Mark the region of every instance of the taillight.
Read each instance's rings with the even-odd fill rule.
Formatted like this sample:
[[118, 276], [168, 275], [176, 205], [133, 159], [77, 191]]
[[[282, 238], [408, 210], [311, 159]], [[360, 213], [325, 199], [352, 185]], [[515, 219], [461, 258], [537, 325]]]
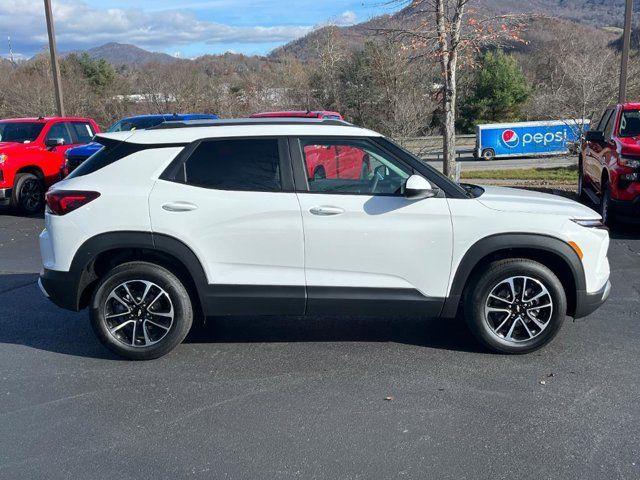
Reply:
[[56, 215], [64, 215], [83, 206], [92, 201], [100, 196], [100, 193], [92, 191], [73, 191], [55, 190], [46, 193], [46, 202], [49, 213]]

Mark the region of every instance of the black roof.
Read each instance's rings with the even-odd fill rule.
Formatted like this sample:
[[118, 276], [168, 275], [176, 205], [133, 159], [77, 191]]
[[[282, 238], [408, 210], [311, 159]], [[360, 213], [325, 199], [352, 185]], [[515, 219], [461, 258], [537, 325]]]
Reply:
[[230, 126], [263, 125], [320, 125], [343, 126], [355, 126], [343, 120], [331, 119], [274, 117], [272, 118], [233, 118], [229, 119], [203, 120], [168, 121], [153, 127], [148, 128], [147, 130], [169, 129], [195, 127]]

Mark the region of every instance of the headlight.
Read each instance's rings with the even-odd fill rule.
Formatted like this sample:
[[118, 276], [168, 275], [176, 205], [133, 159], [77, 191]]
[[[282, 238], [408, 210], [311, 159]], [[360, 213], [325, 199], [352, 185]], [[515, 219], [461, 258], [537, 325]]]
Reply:
[[594, 228], [607, 229], [607, 228], [602, 221], [603, 220], [597, 219], [572, 219], [572, 221], [581, 226], [587, 228]]
[[8, 158], [9, 157], [5, 154], [0, 154], [0, 165], [2, 165]]
[[622, 166], [630, 167], [631, 168], [640, 168], [640, 159], [628, 157], [623, 155], [619, 159], [618, 163]]

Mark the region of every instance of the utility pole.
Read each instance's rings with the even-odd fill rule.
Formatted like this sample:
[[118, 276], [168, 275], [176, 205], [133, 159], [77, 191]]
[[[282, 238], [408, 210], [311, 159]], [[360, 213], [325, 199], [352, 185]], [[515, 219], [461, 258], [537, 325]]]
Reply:
[[52, 13], [51, 0], [44, 0], [45, 12], [47, 25], [51, 62], [52, 71], [57, 112], [58, 116], [64, 116], [64, 109], [61, 85], [60, 71], [57, 56], [57, 52], [54, 27]]
[[623, 37], [623, 43], [620, 78], [619, 89], [619, 97], [618, 99], [619, 103], [625, 103], [626, 99], [628, 62], [629, 57], [632, 15], [633, 0], [626, 0], [625, 19]]

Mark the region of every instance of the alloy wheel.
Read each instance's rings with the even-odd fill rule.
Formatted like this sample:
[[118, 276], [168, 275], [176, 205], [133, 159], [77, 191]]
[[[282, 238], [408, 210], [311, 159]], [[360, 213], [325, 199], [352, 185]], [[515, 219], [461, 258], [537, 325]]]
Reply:
[[147, 347], [157, 343], [164, 339], [171, 329], [174, 321], [174, 308], [169, 294], [155, 283], [144, 280], [133, 280], [122, 283], [113, 289], [108, 296], [103, 308], [104, 319], [108, 331], [116, 339], [125, 345], [132, 347]]
[[22, 185], [20, 191], [20, 202], [23, 208], [28, 211], [34, 211], [39, 207], [42, 201], [43, 197], [42, 189], [38, 180], [34, 179], [27, 179]]
[[485, 319], [492, 333], [499, 338], [509, 342], [518, 343], [531, 340], [539, 336], [549, 326], [553, 311], [553, 300], [548, 289], [539, 280], [526, 276], [514, 276], [500, 281], [491, 290], [485, 303]]

